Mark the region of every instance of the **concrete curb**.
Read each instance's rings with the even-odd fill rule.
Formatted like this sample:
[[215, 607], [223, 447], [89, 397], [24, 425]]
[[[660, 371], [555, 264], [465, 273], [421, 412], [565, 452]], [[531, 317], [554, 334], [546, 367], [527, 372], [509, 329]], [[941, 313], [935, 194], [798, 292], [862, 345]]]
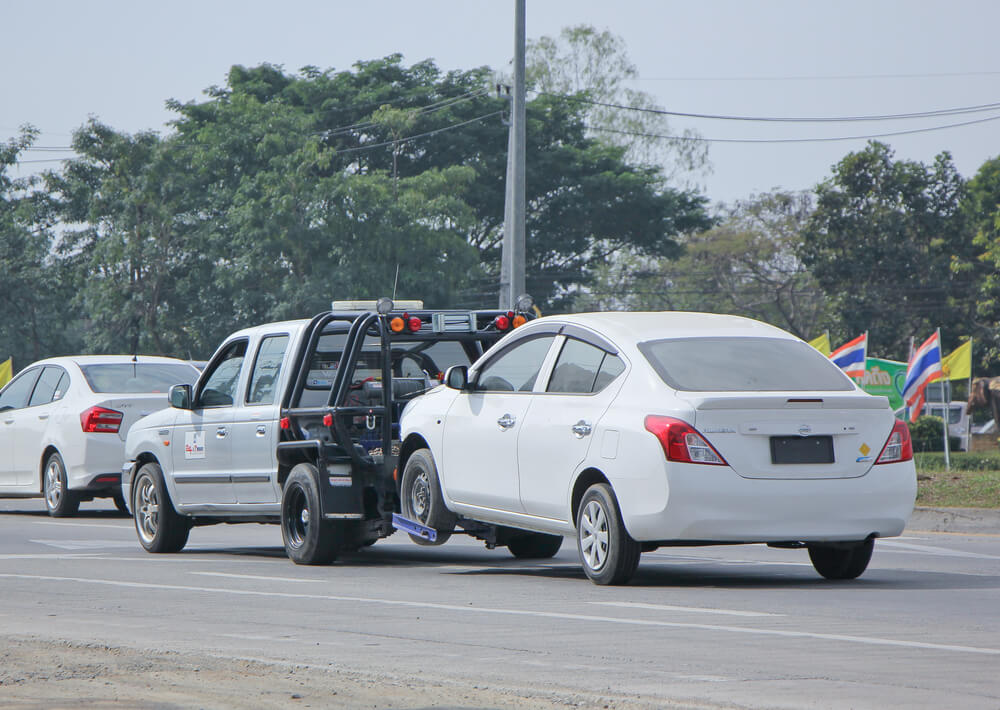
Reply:
[[916, 507], [906, 526], [906, 532], [919, 531], [994, 534], [1000, 534], [1000, 509], [966, 508], [946, 508]]

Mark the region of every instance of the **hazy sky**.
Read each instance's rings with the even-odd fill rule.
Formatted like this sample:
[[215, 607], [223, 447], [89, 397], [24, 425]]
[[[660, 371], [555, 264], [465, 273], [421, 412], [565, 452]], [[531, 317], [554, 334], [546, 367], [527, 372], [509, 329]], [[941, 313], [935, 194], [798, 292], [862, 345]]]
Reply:
[[[280, 64], [290, 72], [307, 65], [344, 70], [356, 62], [400, 52], [408, 65], [431, 57], [441, 69], [506, 68], [513, 54], [513, 0], [429, 0], [346, 2], [332, 0], [222, 1], [0, 0], [4, 63], [0, 76], [0, 140], [12, 137], [22, 123], [31, 123], [43, 131], [38, 146], [68, 146], [71, 132], [92, 115], [120, 130], [166, 129], [165, 99], [198, 100], [207, 86], [224, 83], [230, 65]], [[562, 27], [586, 23], [623, 37], [641, 78], [634, 86], [655, 95], [661, 106], [673, 111], [744, 116], [866, 116], [917, 112], [1000, 103], [1000, 54], [997, 50], [1000, 4], [994, 0], [739, 1], [527, 0], [527, 36], [556, 35]], [[865, 144], [865, 139], [820, 143], [710, 143], [711, 173], [700, 180], [709, 199], [731, 201], [771, 188], [808, 189], [829, 175], [832, 164]], [[775, 139], [859, 136], [925, 128], [1000, 116], [998, 111], [913, 120], [820, 124], [763, 123], [673, 118], [673, 129], [693, 128], [709, 139]], [[985, 160], [1000, 154], [999, 120], [939, 131], [880, 138], [894, 147], [897, 157], [930, 162], [940, 151], [950, 150], [961, 173], [970, 178]], [[31, 152], [25, 160], [51, 160], [53, 153]], [[23, 164], [20, 172], [54, 166], [58, 163]]]

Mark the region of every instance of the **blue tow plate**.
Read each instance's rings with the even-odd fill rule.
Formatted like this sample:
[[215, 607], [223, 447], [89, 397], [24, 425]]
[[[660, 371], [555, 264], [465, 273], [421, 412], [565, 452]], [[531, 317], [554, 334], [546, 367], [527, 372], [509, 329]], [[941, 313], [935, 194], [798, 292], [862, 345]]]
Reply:
[[431, 542], [435, 542], [437, 538], [437, 533], [435, 529], [424, 525], [418, 522], [406, 518], [393, 512], [392, 519], [392, 524], [395, 528], [403, 531], [423, 538]]

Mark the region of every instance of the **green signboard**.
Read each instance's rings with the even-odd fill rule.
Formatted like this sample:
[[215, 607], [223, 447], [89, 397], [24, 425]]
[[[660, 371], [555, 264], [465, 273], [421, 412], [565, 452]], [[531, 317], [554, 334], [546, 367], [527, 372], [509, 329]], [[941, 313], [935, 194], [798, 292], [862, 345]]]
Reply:
[[868, 357], [866, 361], [866, 372], [860, 383], [862, 389], [872, 395], [887, 396], [894, 411], [903, 407], [902, 390], [905, 382], [907, 367], [907, 363]]

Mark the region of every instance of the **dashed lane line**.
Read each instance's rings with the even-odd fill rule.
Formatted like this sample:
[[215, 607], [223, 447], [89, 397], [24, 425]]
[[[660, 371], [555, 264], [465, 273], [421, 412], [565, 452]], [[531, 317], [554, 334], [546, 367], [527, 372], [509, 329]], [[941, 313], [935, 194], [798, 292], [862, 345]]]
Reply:
[[640, 627], [672, 628], [797, 639], [807, 639], [947, 652], [1000, 656], [1000, 648], [981, 647], [851, 635], [750, 627], [674, 622], [658, 620], [521, 609], [482, 607], [393, 599], [218, 588], [187, 585], [171, 585], [88, 578], [0, 573], [0, 578], [101, 585], [117, 587], [165, 591], [189, 592], [251, 597], [297, 599], [379, 605], [406, 608], [432, 609], [440, 611], [514, 616]]

